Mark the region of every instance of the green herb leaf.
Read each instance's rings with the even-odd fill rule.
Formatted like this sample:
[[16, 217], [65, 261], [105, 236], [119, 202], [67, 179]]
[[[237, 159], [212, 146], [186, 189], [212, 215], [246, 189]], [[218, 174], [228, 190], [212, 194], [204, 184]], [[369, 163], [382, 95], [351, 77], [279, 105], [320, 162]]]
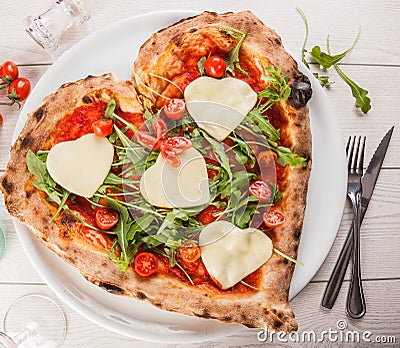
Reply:
[[200, 58], [197, 64], [198, 68], [199, 71], [201, 76], [205, 75], [204, 65], [207, 58], [204, 56]]
[[[311, 51], [309, 52], [311, 56], [322, 68], [327, 69], [341, 61], [348, 53], [352, 51], [356, 44], [359, 38], [361, 32], [360, 28], [358, 32], [358, 33], [351, 47], [342, 53], [335, 55], [333, 55], [323, 52], [319, 46], [317, 46], [313, 47]], [[328, 35], [328, 39], [329, 41], [329, 37]]]
[[322, 87], [330, 87], [334, 82], [329, 80], [329, 76], [323, 75], [324, 76], [317, 74], [319, 73], [314, 72], [313, 74], [315, 78], [319, 81]]
[[220, 30], [223, 30], [227, 34], [231, 36], [236, 39], [240, 39], [236, 45], [235, 48], [228, 52], [228, 56], [225, 60], [226, 64], [226, 71], [231, 73], [235, 77], [235, 68], [237, 68], [244, 76], [248, 76], [248, 73], [240, 66], [239, 57], [239, 52], [241, 46], [248, 34], [227, 26], [220, 26]]
[[268, 117], [263, 115], [259, 109], [255, 108], [248, 113], [248, 114], [245, 119], [246, 121], [248, 120], [256, 124], [261, 132], [263, 132], [270, 140], [275, 142], [276, 141], [280, 139], [280, 131], [274, 127], [272, 125], [269, 121]]
[[113, 120], [115, 119], [114, 112], [116, 107], [116, 103], [114, 99], [110, 99], [108, 103], [105, 111], [104, 118], [112, 119]]
[[288, 99], [291, 93], [291, 89], [288, 85], [288, 76], [283, 77], [281, 74], [282, 68], [281, 66], [276, 70], [274, 66], [271, 65], [264, 68], [267, 74], [263, 76], [263, 79], [270, 82], [264, 90], [258, 92], [258, 97], [267, 99], [264, 103], [261, 103], [261, 98], [258, 107], [258, 108], [262, 114], [267, 110], [272, 107], [272, 105], [279, 101], [284, 101]]
[[[337, 64], [334, 64], [334, 66], [337, 71], [343, 80], [348, 84], [351, 89], [353, 97], [356, 99], [356, 107], [362, 110], [362, 112], [366, 114], [371, 108], [371, 101], [369, 97], [367, 96], [368, 92], [368, 91], [359, 86], [352, 80], [339, 68]], [[329, 53], [330, 53], [330, 49], [329, 36], [328, 34], [327, 41], [327, 48]]]

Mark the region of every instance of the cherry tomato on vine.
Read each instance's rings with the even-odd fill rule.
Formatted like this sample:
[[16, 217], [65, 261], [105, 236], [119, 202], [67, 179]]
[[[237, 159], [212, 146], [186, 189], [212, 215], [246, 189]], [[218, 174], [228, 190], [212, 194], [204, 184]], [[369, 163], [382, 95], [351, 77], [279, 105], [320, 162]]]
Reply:
[[200, 258], [201, 254], [201, 251], [198, 245], [193, 241], [187, 241], [179, 247], [179, 254], [183, 261], [190, 263], [196, 261]]
[[102, 118], [102, 119], [97, 120], [92, 123], [92, 127], [94, 134], [101, 137], [105, 137], [111, 134], [113, 126], [113, 123], [111, 119], [106, 119]]
[[30, 93], [31, 85], [28, 79], [24, 78], [16, 78], [16, 79], [12, 81], [8, 87], [8, 96], [12, 101], [17, 102], [17, 103], [26, 99]]
[[14, 80], [18, 77], [19, 73], [19, 70], [17, 66], [14, 62], [9, 61], [5, 61], [1, 67], [0, 76], [6, 77], [7, 79]]
[[218, 78], [222, 77], [224, 75], [226, 68], [226, 63], [223, 58], [215, 55], [208, 58], [207, 58], [204, 64], [204, 69], [207, 75], [211, 77]]
[[148, 252], [141, 252], [136, 255], [134, 262], [134, 268], [137, 274], [141, 276], [146, 277], [151, 275], [157, 272], [158, 268], [158, 260], [156, 256]]
[[259, 202], [264, 202], [269, 200], [272, 196], [272, 191], [268, 184], [267, 185], [264, 181], [258, 180], [251, 183], [249, 189], [250, 195], [255, 196], [257, 197]]
[[172, 98], [168, 102], [164, 107], [164, 112], [166, 116], [170, 119], [174, 120], [178, 120], [181, 119], [185, 112], [185, 104], [184, 100], [176, 98]]
[[119, 215], [118, 214], [115, 210], [108, 208], [103, 207], [101, 208], [97, 208], [95, 212], [95, 217], [97, 226], [101, 229], [106, 230], [108, 230], [114, 227], [117, 223], [119, 219]]
[[273, 228], [277, 227], [281, 225], [285, 222], [285, 216], [279, 211], [275, 209], [270, 209], [270, 210], [265, 213], [264, 212], [263, 218], [264, 224], [269, 228]]

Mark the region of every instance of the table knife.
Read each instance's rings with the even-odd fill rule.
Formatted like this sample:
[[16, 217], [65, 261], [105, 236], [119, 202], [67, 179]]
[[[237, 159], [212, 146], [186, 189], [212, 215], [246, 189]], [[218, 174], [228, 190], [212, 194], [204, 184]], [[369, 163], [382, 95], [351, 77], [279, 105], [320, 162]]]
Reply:
[[[361, 222], [362, 222], [370, 201], [376, 182], [384, 160], [385, 156], [394, 128], [393, 125], [382, 139], [373, 156], [362, 179], [362, 188], [363, 186], [361, 205]], [[341, 287], [353, 249], [353, 232], [351, 227], [334, 268], [327, 284], [322, 301], [322, 306], [331, 309], [335, 302]]]

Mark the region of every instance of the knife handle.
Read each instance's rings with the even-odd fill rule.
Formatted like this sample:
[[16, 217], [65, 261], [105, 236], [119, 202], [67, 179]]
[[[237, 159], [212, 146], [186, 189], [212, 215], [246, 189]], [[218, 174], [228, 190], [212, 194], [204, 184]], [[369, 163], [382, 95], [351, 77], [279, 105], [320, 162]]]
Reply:
[[[352, 223], [344, 244], [335, 265], [327, 284], [323, 297], [321, 304], [324, 307], [330, 309], [332, 308], [336, 300], [341, 288], [343, 280], [347, 270], [348, 264], [352, 254], [353, 246], [353, 223]], [[363, 221], [368, 204], [363, 198], [361, 204], [361, 223]]]
[[335, 302], [340, 291], [341, 287], [348, 265], [352, 253], [353, 247], [353, 227], [351, 227], [341, 251], [336, 263], [329, 279], [323, 296], [322, 303], [321, 303], [323, 307], [331, 309]]

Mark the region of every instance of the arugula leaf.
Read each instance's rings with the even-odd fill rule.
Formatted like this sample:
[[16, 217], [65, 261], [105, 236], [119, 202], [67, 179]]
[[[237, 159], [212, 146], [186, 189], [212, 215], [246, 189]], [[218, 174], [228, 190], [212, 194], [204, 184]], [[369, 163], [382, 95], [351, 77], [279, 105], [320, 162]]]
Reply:
[[121, 249], [121, 255], [117, 260], [119, 269], [124, 272], [126, 271], [134, 256], [134, 244], [130, 244], [128, 240], [128, 235], [134, 221], [130, 218], [128, 210], [114, 199], [107, 198], [108, 206], [119, 213], [119, 217], [117, 225], [111, 230], [117, 234], [118, 243]]
[[[356, 107], [361, 109], [363, 113], [367, 113], [371, 108], [371, 101], [369, 97], [368, 96], [367, 97], [368, 91], [359, 86], [352, 80], [339, 68], [337, 64], [334, 64], [334, 66], [337, 71], [341, 77], [349, 86], [352, 92], [353, 97], [356, 99]], [[329, 36], [328, 34], [327, 41], [327, 48], [329, 53], [330, 53], [330, 49]]]
[[199, 71], [201, 76], [205, 75], [205, 72], [204, 65], [207, 58], [204, 56], [200, 58], [197, 64], [198, 68]]
[[115, 118], [114, 113], [116, 106], [116, 101], [114, 99], [110, 99], [108, 102], [104, 115], [104, 118], [106, 118], [114, 120]]
[[271, 141], [276, 141], [280, 139], [280, 131], [272, 126], [267, 116], [262, 115], [262, 113], [259, 109], [255, 108], [254, 107], [247, 115], [245, 119], [246, 121], [249, 120], [257, 125], [260, 131], [264, 133], [267, 137], [268, 136]]
[[229, 159], [225, 153], [223, 144], [215, 140], [211, 137], [204, 131], [200, 129], [200, 132], [203, 136], [208, 142], [211, 146], [213, 150], [218, 157], [221, 162], [222, 167], [227, 173], [230, 179], [232, 179], [232, 172], [230, 168], [229, 161]]
[[325, 75], [321, 75], [317, 74], [319, 73], [313, 72], [314, 77], [319, 81], [322, 87], [329, 87], [334, 84], [334, 82], [329, 80], [329, 76]]
[[282, 69], [281, 65], [276, 71], [275, 66], [271, 65], [264, 68], [267, 74], [263, 76], [263, 79], [272, 83], [268, 84], [266, 88], [258, 93], [259, 98], [266, 98], [266, 102], [261, 103], [261, 99], [260, 100], [258, 107], [262, 113], [271, 108], [273, 104], [279, 101], [284, 101], [288, 99], [291, 93], [291, 89], [288, 85], [288, 76], [283, 77], [281, 74]]
[[[311, 51], [309, 52], [311, 56], [322, 68], [327, 69], [341, 61], [348, 53], [352, 51], [356, 44], [359, 38], [361, 31], [361, 29], [359, 29], [358, 33], [351, 47], [345, 51], [339, 54], [335, 55], [328, 54], [322, 51], [320, 47], [318, 46], [313, 47]], [[328, 36], [328, 41], [329, 39], [329, 34]]]
[[[305, 25], [305, 38], [302, 47], [301, 52], [301, 56], [303, 64], [309, 69], [311, 70], [310, 67], [309, 63], [306, 61], [305, 56], [306, 51], [307, 53], [306, 45], [308, 40], [309, 32], [309, 28], [308, 21], [303, 11], [297, 6], [296, 7], [297, 12], [301, 15]], [[329, 81], [329, 76], [322, 76], [315, 72], [313, 74], [315, 78], [319, 80], [320, 84], [324, 87], [329, 87], [335, 82]]]
[[231, 73], [235, 77], [235, 68], [237, 68], [244, 76], [248, 76], [248, 73], [240, 66], [239, 57], [239, 52], [241, 46], [248, 34], [231, 27], [221, 25], [219, 28], [232, 37], [239, 40], [234, 49], [228, 52], [228, 56], [225, 60], [226, 64], [226, 71]]

